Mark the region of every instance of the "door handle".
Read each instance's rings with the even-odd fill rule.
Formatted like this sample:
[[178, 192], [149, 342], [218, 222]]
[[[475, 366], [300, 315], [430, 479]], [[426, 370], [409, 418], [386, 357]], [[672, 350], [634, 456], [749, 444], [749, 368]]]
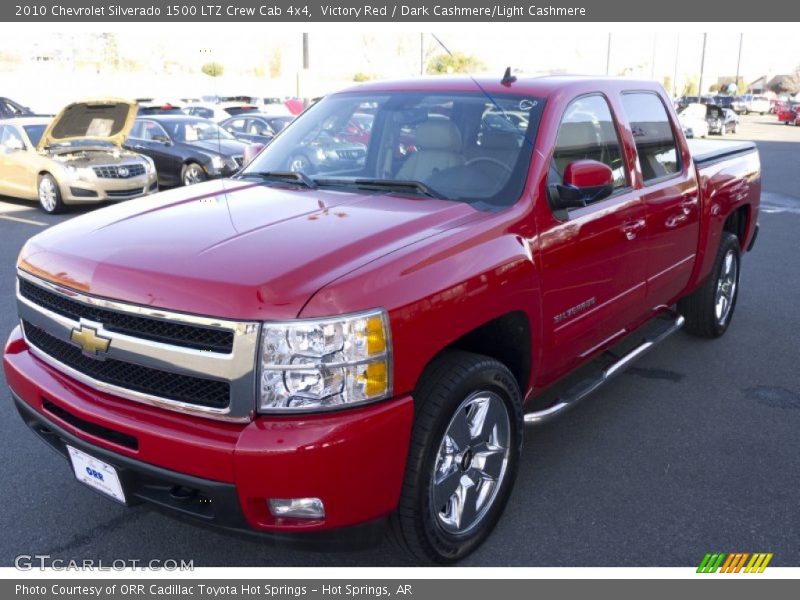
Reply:
[[696, 204], [696, 200], [693, 198], [689, 198], [691, 199], [686, 199], [680, 202], [680, 207], [684, 215], [689, 215]]
[[622, 230], [628, 240], [634, 240], [637, 236], [638, 232], [642, 230], [645, 227], [646, 223], [645, 219], [637, 219], [637, 220], [626, 223], [622, 226]]

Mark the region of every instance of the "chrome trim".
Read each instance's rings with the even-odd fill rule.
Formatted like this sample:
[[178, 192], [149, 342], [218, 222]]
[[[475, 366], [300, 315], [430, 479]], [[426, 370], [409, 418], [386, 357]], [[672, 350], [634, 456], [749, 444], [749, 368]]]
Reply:
[[70, 337], [71, 331], [83, 325], [96, 329], [98, 335], [112, 340], [105, 357], [173, 373], [230, 382], [230, 403], [225, 409], [201, 406], [146, 394], [96, 380], [73, 369], [38, 349], [25, 337], [26, 342], [34, 355], [55, 368], [91, 387], [123, 398], [188, 414], [230, 421], [242, 422], [251, 420], [256, 406], [257, 362], [260, 327], [259, 322], [244, 322], [225, 320], [123, 303], [90, 296], [38, 278], [18, 269], [18, 276], [63, 297], [85, 304], [144, 317], [233, 331], [233, 347], [230, 353], [210, 352], [145, 339], [106, 330], [101, 323], [82, 318], [76, 321], [34, 303], [21, 295], [17, 280], [17, 301], [20, 320], [27, 321], [60, 340], [74, 345]]
[[626, 354], [620, 357], [608, 366], [596, 377], [579, 383], [555, 401], [552, 405], [541, 410], [530, 412], [524, 415], [524, 425], [542, 425], [554, 419], [584, 399], [606, 383], [624, 371], [634, 361], [671, 335], [681, 329], [685, 322], [684, 317], [670, 310], [669, 315], [671, 320], [660, 330], [643, 339], [641, 343]]

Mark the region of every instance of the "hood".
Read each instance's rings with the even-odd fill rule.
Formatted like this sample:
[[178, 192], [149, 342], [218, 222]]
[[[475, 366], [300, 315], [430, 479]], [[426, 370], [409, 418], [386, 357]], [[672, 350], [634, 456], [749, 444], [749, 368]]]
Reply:
[[[423, 198], [277, 187], [236, 180], [218, 180], [178, 189], [88, 213], [61, 223], [30, 239], [20, 255], [20, 267], [31, 273], [85, 293], [127, 302], [223, 318], [264, 320], [295, 318], [313, 294], [334, 280], [378, 258], [485, 215], [464, 203]], [[353, 308], [341, 305], [343, 314]]]
[[108, 142], [120, 147], [130, 132], [136, 117], [137, 109], [136, 103], [120, 99], [107, 98], [73, 103], [67, 106], [52, 120], [39, 141], [38, 148], [41, 150], [53, 144], [76, 141], [85, 141]]

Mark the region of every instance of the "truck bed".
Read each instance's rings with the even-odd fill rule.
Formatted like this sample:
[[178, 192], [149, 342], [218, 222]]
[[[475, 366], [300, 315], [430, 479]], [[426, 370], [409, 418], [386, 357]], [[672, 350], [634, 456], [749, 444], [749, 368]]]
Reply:
[[756, 144], [750, 141], [737, 141], [697, 139], [688, 139], [687, 143], [695, 162], [698, 167], [731, 157], [757, 151]]

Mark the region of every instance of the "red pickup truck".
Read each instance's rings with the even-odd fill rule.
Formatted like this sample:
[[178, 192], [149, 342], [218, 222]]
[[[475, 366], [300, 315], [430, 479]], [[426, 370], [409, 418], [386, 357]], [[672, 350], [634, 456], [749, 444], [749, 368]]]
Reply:
[[[27, 241], [18, 259], [17, 294], [20, 323], [4, 348], [4, 369], [17, 408], [31, 430], [70, 461], [77, 479], [121, 503], [149, 502], [171, 513], [232, 529], [260, 532], [290, 544], [323, 548], [374, 543], [387, 531], [420, 561], [455, 562], [477, 547], [499, 519], [516, 477], [525, 425], [547, 424], [682, 325], [690, 333], [711, 338], [723, 335], [731, 322], [738, 292], [741, 257], [755, 242], [760, 192], [760, 159], [752, 143], [708, 141], [689, 147], [663, 88], [647, 81], [561, 77], [500, 80], [446, 79], [372, 83], [330, 95], [299, 117], [236, 176], [98, 210], [55, 226]], [[304, 173], [291, 158], [302, 152], [343, 152], [339, 143], [318, 143], [341, 132], [355, 113], [373, 115], [364, 153], [317, 161]], [[411, 138], [414, 152], [396, 150]]]

